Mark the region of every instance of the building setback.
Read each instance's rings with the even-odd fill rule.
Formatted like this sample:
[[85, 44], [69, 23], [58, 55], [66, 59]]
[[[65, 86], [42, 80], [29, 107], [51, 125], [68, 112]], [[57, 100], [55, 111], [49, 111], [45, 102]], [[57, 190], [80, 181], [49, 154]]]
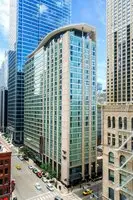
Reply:
[[133, 36], [132, 32], [133, 26], [132, 22], [133, 18], [133, 0], [118, 1], [112, 0], [107, 0], [107, 105], [103, 105], [103, 116], [104, 114], [103, 128], [104, 132], [103, 137], [103, 200], [107, 199], [116, 200], [133, 200], [133, 70]]
[[9, 50], [8, 56], [9, 64], [8, 63], [9, 72], [8, 87], [9, 91], [8, 96], [9, 96], [8, 101], [8, 133], [12, 135], [13, 143], [23, 143], [24, 116], [24, 75], [23, 68], [28, 55], [34, 50], [44, 36], [53, 30], [61, 26], [69, 24], [71, 20], [71, 0], [63, 1], [58, 1], [54, 0], [50, 1], [46, 0], [31, 0], [25, 0], [27, 1], [19, 0], [10, 0], [10, 13]]
[[1, 137], [0, 138], [0, 199], [10, 200], [8, 199], [10, 199], [11, 191], [10, 184], [11, 186], [11, 151], [7, 145], [6, 143], [5, 145], [5, 143]]
[[45, 37], [34, 52], [30, 55], [25, 67], [24, 102], [24, 141], [25, 145], [37, 152], [42, 162], [51, 164], [52, 168], [56, 171], [57, 175], [65, 185], [69, 185], [86, 178], [94, 176], [96, 169], [96, 33], [94, 28], [84, 24], [79, 24], [77, 25], [71, 25], [63, 27], [52, 32]]

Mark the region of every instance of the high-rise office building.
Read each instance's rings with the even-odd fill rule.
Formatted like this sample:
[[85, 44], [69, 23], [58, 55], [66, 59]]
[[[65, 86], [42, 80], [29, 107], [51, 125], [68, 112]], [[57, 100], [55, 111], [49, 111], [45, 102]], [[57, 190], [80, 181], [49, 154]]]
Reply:
[[9, 54], [5, 53], [5, 57], [3, 62], [2, 63], [0, 70], [0, 131], [4, 132], [6, 131], [7, 123], [7, 106], [8, 92], [7, 88], [8, 74], [8, 57], [7, 55]]
[[23, 133], [24, 107], [23, 109], [24, 103], [24, 76], [23, 67], [25, 62], [27, 58], [27, 55], [33, 51], [44, 36], [51, 31], [59, 27], [70, 23], [71, 15], [71, 0], [58, 0], [60, 1], [52, 0], [51, 1], [45, 0], [14, 0], [10, 0], [10, 28], [11, 28], [9, 36], [9, 50], [10, 50], [8, 54], [9, 58], [9, 75], [8, 88], [9, 92], [8, 105], [8, 131], [12, 136], [14, 142], [19, 143], [23, 142]]
[[102, 83], [99, 83], [98, 81], [97, 86], [97, 91], [100, 91], [101, 93], [102, 89]]
[[8, 96], [8, 92], [7, 88], [3, 87], [0, 87], [0, 131], [2, 132], [6, 132], [7, 122], [7, 106]]
[[91, 177], [95, 174], [97, 165], [96, 164], [96, 94], [96, 33], [94, 28], [83, 24], [76, 25], [71, 25], [63, 27], [52, 32], [46, 36], [32, 54], [30, 55], [25, 67], [25, 82], [24, 86], [25, 90], [24, 95], [24, 144], [34, 151], [41, 162], [48, 163], [52, 166], [52, 169], [56, 171], [57, 175], [61, 180], [67, 186], [83, 179]]
[[129, 200], [133, 199], [133, 69], [133, 36], [132, 32], [133, 26], [132, 22], [133, 18], [133, 0], [115, 1], [117, 0], [107, 0], [107, 104], [103, 108], [104, 118], [103, 127], [104, 131], [103, 144], [103, 199], [120, 200]]
[[8, 56], [6, 55], [8, 55], [5, 51], [5, 56], [3, 61], [0, 67], [0, 87], [6, 87], [7, 88], [8, 74]]

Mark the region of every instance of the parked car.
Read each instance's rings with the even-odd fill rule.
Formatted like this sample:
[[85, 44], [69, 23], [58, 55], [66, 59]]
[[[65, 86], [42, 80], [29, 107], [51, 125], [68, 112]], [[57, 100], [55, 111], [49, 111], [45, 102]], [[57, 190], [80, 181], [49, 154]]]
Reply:
[[13, 200], [17, 200], [17, 197], [13, 197]]
[[40, 178], [42, 178], [42, 173], [43, 172], [39, 171], [35, 174]]
[[28, 165], [28, 168], [32, 170], [33, 169], [32, 165]]
[[44, 177], [42, 177], [42, 181], [45, 183], [46, 183], [50, 182]]
[[63, 200], [61, 197], [57, 196], [53, 199], [56, 200]]
[[83, 191], [83, 194], [84, 196], [89, 195], [93, 193], [93, 190], [89, 189], [87, 189]]
[[22, 162], [24, 159], [20, 154], [19, 158]]
[[18, 164], [17, 163], [16, 168], [17, 170], [21, 170], [21, 166]]
[[41, 190], [42, 189], [40, 184], [38, 183], [36, 183], [35, 186], [37, 190]]
[[50, 191], [54, 191], [54, 188], [52, 184], [50, 183], [49, 182], [46, 186], [48, 190], [49, 189]]
[[29, 161], [29, 158], [27, 156], [23, 156], [24, 160]]
[[37, 174], [38, 172], [39, 171], [35, 168], [32, 169], [33, 173]]
[[56, 178], [53, 178], [48, 181], [51, 183], [55, 183], [56, 182]]

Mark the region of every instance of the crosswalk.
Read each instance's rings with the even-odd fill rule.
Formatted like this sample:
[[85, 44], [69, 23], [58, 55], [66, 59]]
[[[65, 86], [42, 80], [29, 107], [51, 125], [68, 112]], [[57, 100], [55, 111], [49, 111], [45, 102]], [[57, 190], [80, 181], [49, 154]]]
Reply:
[[42, 194], [41, 194], [31, 198], [27, 199], [28, 200], [54, 200], [55, 196], [59, 196], [63, 198], [63, 200], [81, 200], [78, 196], [72, 193], [68, 194], [62, 194], [62, 195], [57, 192], [47, 192]]

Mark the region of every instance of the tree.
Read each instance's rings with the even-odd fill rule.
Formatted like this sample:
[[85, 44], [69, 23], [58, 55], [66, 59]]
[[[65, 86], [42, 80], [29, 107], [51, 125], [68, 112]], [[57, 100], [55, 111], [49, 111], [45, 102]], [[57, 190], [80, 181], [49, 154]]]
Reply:
[[25, 156], [32, 158], [36, 157], [35, 156], [34, 154], [28, 147], [24, 146], [19, 149], [19, 154], [21, 154], [21, 153]]

